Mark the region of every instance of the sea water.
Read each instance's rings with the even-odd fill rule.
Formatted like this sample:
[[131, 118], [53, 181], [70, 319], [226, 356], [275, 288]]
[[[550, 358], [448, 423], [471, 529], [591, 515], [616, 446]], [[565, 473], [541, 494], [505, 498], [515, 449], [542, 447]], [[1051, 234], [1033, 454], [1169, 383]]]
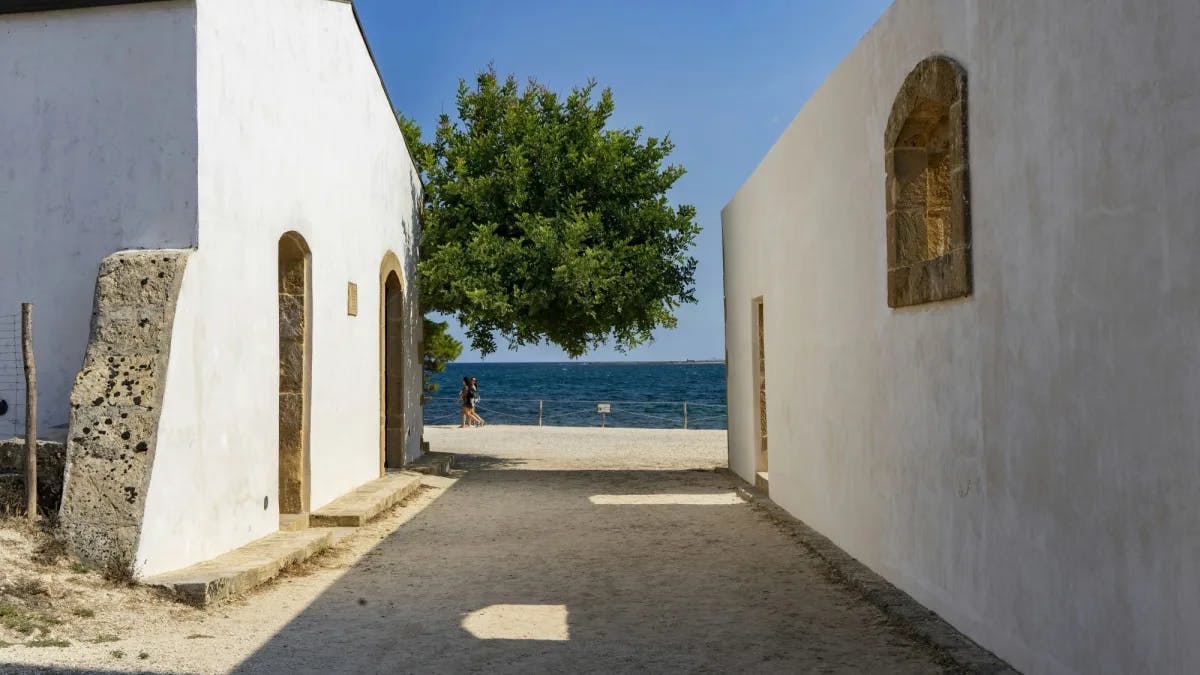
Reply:
[[[452, 363], [432, 380], [440, 386], [425, 406], [426, 424], [459, 424], [460, 418], [458, 396], [464, 375], [478, 378], [481, 400], [477, 411], [490, 424], [538, 424], [540, 407], [542, 423], [549, 426], [599, 426], [657, 428], [683, 428], [685, 409], [688, 429], [726, 429], [725, 364], [720, 362], [565, 362], [561, 363]], [[598, 411], [597, 404], [609, 404], [611, 412], [602, 416]]]

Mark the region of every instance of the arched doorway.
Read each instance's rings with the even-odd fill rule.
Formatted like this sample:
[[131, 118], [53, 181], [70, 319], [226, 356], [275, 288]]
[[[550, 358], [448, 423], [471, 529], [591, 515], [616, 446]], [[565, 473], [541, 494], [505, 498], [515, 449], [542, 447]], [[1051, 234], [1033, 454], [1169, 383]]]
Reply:
[[766, 367], [765, 344], [765, 315], [763, 296], [752, 299], [753, 315], [753, 345], [755, 410], [757, 421], [757, 440], [755, 458], [755, 486], [766, 493], [769, 489], [768, 436]]
[[301, 514], [308, 512], [310, 479], [309, 442], [311, 348], [311, 253], [305, 240], [298, 233], [290, 232], [280, 238], [278, 246], [279, 370], [278, 408], [279, 416], [279, 513], [284, 514]]
[[382, 438], [381, 459], [383, 469], [403, 467], [404, 462], [405, 429], [404, 420], [405, 395], [404, 386], [404, 298], [399, 261], [390, 253], [385, 257], [381, 271], [381, 423]]

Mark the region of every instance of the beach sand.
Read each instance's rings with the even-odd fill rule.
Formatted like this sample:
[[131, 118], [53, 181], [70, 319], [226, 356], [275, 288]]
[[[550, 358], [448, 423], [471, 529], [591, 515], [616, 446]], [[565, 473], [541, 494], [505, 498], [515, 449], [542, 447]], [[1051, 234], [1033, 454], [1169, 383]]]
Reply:
[[424, 438], [435, 452], [461, 453], [460, 462], [531, 470], [608, 469], [638, 470], [643, 469], [710, 469], [727, 466], [727, 432], [723, 430], [704, 430], [530, 426], [489, 424], [483, 427], [462, 429], [456, 426], [438, 425], [425, 426]]

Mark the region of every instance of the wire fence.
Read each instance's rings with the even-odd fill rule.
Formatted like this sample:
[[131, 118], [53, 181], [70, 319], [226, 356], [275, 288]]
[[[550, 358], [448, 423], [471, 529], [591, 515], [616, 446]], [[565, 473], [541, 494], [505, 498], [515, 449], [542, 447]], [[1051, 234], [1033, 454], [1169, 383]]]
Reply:
[[[477, 404], [476, 411], [487, 423], [516, 425], [704, 429], [725, 429], [727, 425], [726, 405], [718, 403], [702, 403], [682, 401], [559, 400], [541, 399], [483, 399]], [[426, 399], [424, 418], [426, 425], [459, 424], [461, 420], [461, 403], [457, 397], [433, 397]]]
[[17, 314], [0, 314], [0, 439], [24, 435], [24, 410], [25, 393], [24, 370], [21, 346], [21, 315]]

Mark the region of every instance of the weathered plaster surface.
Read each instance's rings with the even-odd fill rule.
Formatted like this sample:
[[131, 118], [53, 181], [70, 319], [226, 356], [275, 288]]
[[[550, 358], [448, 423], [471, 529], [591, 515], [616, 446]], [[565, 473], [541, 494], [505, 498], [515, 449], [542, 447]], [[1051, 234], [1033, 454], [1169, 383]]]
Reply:
[[161, 413], [175, 308], [189, 252], [175, 250], [125, 251], [108, 257], [102, 262], [97, 280], [91, 334], [83, 365], [72, 392], [63, 503], [60, 512], [61, 531], [69, 549], [77, 556], [100, 567], [131, 571], [154, 463], [158, 422]]
[[[753, 479], [754, 429], [751, 350], [751, 298], [765, 295], [771, 498], [1021, 670], [1040, 673], [1190, 672], [1200, 660], [1200, 511], [1200, 415], [1200, 231], [1194, 223], [1200, 208], [1200, 50], [1200, 6], [1190, 0], [1106, 0], [1072, 3], [906, 0], [896, 3], [814, 95], [724, 211], [731, 468]], [[894, 97], [912, 66], [939, 52], [963, 64], [968, 76], [974, 289], [971, 298], [898, 309], [887, 307], [883, 134]]]
[[195, 7], [192, 2], [175, 1], [60, 12], [0, 15], [0, 314], [17, 313], [21, 302], [33, 302], [39, 387], [39, 433], [58, 438], [65, 437], [71, 389], [87, 345], [97, 267], [108, 254], [127, 249], [188, 248], [197, 242]]

